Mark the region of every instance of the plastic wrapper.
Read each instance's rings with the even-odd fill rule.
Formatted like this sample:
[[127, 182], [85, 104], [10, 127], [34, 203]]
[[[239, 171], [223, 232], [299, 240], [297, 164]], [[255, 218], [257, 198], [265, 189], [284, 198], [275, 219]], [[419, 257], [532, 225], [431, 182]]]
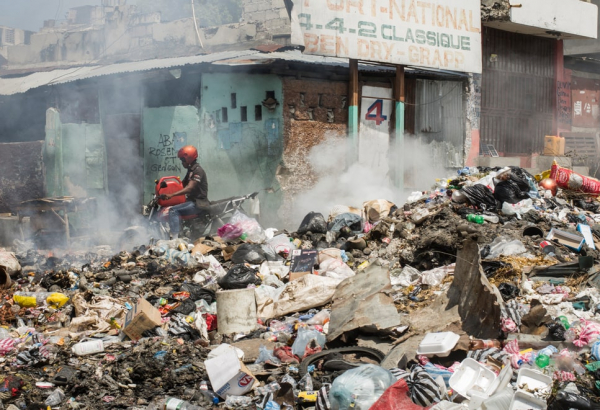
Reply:
[[337, 259], [327, 259], [320, 264], [319, 269], [321, 275], [342, 280], [351, 277], [355, 275], [354, 271], [345, 263], [341, 260]]
[[518, 287], [512, 284], [508, 283], [501, 283], [498, 287], [498, 289], [504, 301], [507, 301], [516, 298], [519, 294], [520, 292]]
[[249, 217], [238, 211], [236, 211], [229, 221], [230, 224], [235, 226], [241, 229], [247, 236], [247, 240], [255, 243], [259, 243], [263, 242], [266, 238], [266, 236], [257, 220]]
[[233, 254], [231, 260], [234, 264], [238, 264], [249, 263], [255, 265], [259, 265], [267, 259], [265, 253], [263, 249], [260, 245], [254, 244], [247, 244], [247, 243], [239, 246]]
[[551, 170], [550, 178], [556, 180], [557, 184], [560, 188], [565, 189], [583, 192], [591, 194], [600, 195], [600, 181], [593, 178], [587, 177], [582, 175], [561, 167], [555, 163], [552, 165]]
[[486, 259], [495, 259], [501, 256], [524, 256], [527, 252], [527, 250], [522, 242], [518, 240], [507, 237], [501, 237], [496, 238], [490, 245], [490, 249]]
[[533, 201], [530, 199], [526, 199], [515, 204], [512, 204], [508, 202], [504, 202], [502, 206], [501, 210], [504, 215], [509, 216], [516, 215], [520, 219], [522, 215], [530, 211], [535, 209], [533, 205]]
[[447, 275], [454, 273], [455, 264], [450, 264], [452, 265], [444, 266], [427, 271], [422, 272], [421, 281], [422, 284], [430, 286], [436, 286], [440, 285]]
[[325, 346], [326, 341], [326, 337], [320, 332], [316, 330], [310, 330], [305, 328], [301, 328], [298, 330], [298, 334], [292, 346], [292, 353], [300, 357], [304, 356], [306, 348], [312, 340], [316, 340], [317, 343], [321, 348]]
[[390, 272], [391, 286], [401, 286], [406, 287], [417, 284], [420, 282], [422, 274], [419, 270], [410, 266], [406, 266], [400, 270], [401, 269], [396, 269]]
[[225, 224], [217, 230], [217, 232], [218, 236], [225, 240], [231, 240], [241, 237], [244, 232], [242, 228], [241, 227], [230, 224]]
[[262, 280], [256, 275], [257, 271], [243, 264], [239, 264], [233, 266], [223, 278], [219, 279], [218, 283], [220, 287], [227, 290], [234, 289], [244, 289], [251, 285], [260, 285]]
[[495, 210], [498, 205], [491, 189], [484, 185], [480, 184], [476, 184], [468, 187], [464, 187], [461, 191], [468, 199], [471, 204], [480, 209], [485, 210]]
[[334, 232], [339, 232], [341, 229], [346, 227], [355, 232], [362, 232], [363, 225], [362, 227], [363, 220], [361, 216], [353, 213], [344, 213], [337, 216], [328, 226], [328, 230]]
[[330, 314], [329, 310], [324, 309], [318, 313], [306, 322], [307, 324], [312, 325], [323, 325], [330, 321]]
[[259, 355], [255, 362], [255, 364], [257, 364], [269, 362], [273, 364], [278, 364], [281, 362], [278, 358], [273, 355], [273, 351], [272, 350], [268, 350], [266, 347], [261, 345], [259, 348]]
[[371, 407], [396, 380], [392, 374], [387, 370], [375, 365], [367, 364], [347, 371], [334, 380], [329, 394], [329, 398], [331, 405], [331, 410], [339, 410], [352, 408], [356, 410], [369, 410]]
[[321, 213], [311, 212], [305, 216], [300, 225], [297, 231], [298, 234], [304, 234], [308, 232], [315, 233], [327, 233], [327, 224], [324, 217]]

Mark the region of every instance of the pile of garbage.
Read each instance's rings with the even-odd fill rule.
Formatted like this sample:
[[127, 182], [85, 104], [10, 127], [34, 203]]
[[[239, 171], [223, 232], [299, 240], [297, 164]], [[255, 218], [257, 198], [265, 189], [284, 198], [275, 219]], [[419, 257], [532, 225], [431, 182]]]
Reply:
[[308, 213], [295, 233], [264, 228], [254, 219], [240, 213], [210, 237], [155, 241], [115, 252], [106, 246], [80, 251], [35, 249], [32, 243], [17, 241], [13, 248], [0, 251], [0, 409], [88, 408], [145, 409], [256, 408], [274, 410], [284, 408], [349, 409], [600, 409], [600, 219], [600, 182], [555, 166], [544, 175], [534, 176], [519, 168], [491, 169], [463, 168], [455, 178], [437, 180], [432, 190], [412, 193], [404, 205], [381, 199], [367, 201], [357, 208], [341, 204], [325, 215]]

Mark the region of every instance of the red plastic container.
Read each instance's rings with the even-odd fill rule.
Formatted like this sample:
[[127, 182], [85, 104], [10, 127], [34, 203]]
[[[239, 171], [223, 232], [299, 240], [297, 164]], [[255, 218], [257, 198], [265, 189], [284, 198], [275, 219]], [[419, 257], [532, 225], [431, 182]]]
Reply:
[[[155, 192], [157, 196], [168, 194], [171, 194], [183, 189], [183, 185], [179, 177], [173, 176], [166, 177], [162, 177], [157, 183], [155, 187]], [[162, 207], [167, 207], [177, 205], [186, 202], [186, 198], [185, 195], [180, 195], [172, 198], [168, 200], [159, 199], [158, 204]]]

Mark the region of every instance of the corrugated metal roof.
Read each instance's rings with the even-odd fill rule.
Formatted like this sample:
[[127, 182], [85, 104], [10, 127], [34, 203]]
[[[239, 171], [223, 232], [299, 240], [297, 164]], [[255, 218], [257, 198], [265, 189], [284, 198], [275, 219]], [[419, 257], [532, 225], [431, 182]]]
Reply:
[[4, 78], [0, 78], [0, 95], [11, 95], [19, 93], [23, 93], [31, 89], [49, 85], [53, 85], [91, 78], [110, 75], [170, 68], [203, 63], [211, 63], [215, 61], [226, 59], [237, 58], [259, 54], [259, 51], [253, 50], [245, 50], [241, 51], [231, 51], [216, 53], [205, 55], [149, 60], [98, 66], [85, 66], [74, 68], [49, 71], [50, 72], [38, 72], [22, 77]]
[[[204, 63], [211, 63], [217, 65], [243, 65], [270, 64], [277, 60], [292, 61], [318, 65], [347, 67], [350, 61], [344, 58], [316, 56], [302, 54], [301, 50], [290, 50], [278, 52], [265, 53], [255, 50], [243, 50], [241, 51], [229, 51], [203, 55], [150, 60], [97, 66], [84, 66], [75, 68], [61, 69], [45, 72], [37, 72], [23, 77], [0, 78], [0, 95], [10, 95], [27, 92], [28, 90], [44, 86], [60, 84], [97, 77], [119, 74], [171, 68]], [[395, 70], [393, 67], [364, 64], [360, 64], [360, 70], [380, 72]], [[425, 70], [441, 74], [462, 76], [464, 74], [437, 70]], [[409, 67], [406, 71], [412, 71]]]

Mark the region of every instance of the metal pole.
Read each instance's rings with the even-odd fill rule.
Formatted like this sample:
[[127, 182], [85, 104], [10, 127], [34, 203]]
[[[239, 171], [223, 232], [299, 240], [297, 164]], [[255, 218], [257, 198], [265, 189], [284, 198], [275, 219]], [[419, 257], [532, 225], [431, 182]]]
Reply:
[[405, 81], [405, 73], [404, 66], [397, 64], [394, 90], [395, 110], [395, 148], [394, 168], [395, 178], [395, 182], [401, 194], [404, 190], [404, 166], [405, 162], [404, 157], [404, 125]]
[[350, 71], [349, 92], [350, 99], [349, 103], [348, 130], [348, 143], [350, 147], [347, 160], [347, 168], [349, 166], [358, 160], [358, 147], [359, 115], [359, 103], [358, 98], [359, 94], [358, 67], [358, 60], [354, 59], [350, 59], [349, 64]]

